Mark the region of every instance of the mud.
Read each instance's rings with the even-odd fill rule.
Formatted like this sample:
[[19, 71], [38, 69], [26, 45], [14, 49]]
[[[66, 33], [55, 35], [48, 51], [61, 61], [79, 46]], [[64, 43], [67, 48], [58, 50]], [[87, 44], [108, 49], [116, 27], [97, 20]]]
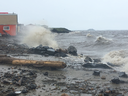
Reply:
[[[6, 54], [12, 57], [16, 58], [34, 60], [46, 60], [63, 61], [67, 63], [67, 67], [63, 69], [55, 70], [48, 68], [29, 66], [21, 66], [23, 65], [16, 66], [5, 64], [4, 63], [0, 64], [0, 96], [17, 96], [15, 95], [22, 96], [61, 96], [61, 94], [65, 93], [69, 95], [70, 96], [128, 96], [128, 82], [127, 78], [121, 77], [119, 77], [119, 72], [114, 69], [114, 68], [110, 69], [94, 68], [87, 68], [82, 66], [84, 62], [84, 57], [72, 56], [65, 57], [63, 58], [51, 56], [47, 57], [40, 55], [33, 54], [29, 54], [25, 51], [27, 48], [18, 45], [16, 39], [12, 38], [0, 38], [1, 42], [0, 41], [0, 45], [4, 45], [4, 47], [1, 47], [0, 53], [2, 54]], [[112, 82], [112, 79], [118, 77], [120, 81], [124, 81], [123, 83], [119, 83], [117, 84]], [[11, 48], [6, 45], [11, 44], [12, 44], [14, 49]], [[94, 72], [100, 72], [100, 74], [94, 76]]]

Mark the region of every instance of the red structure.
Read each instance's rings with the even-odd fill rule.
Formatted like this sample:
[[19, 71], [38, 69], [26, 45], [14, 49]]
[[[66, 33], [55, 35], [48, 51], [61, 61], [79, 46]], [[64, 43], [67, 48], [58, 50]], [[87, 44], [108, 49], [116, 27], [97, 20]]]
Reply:
[[11, 13], [13, 14], [11, 14], [7, 12], [0, 12], [0, 33], [3, 35], [7, 35], [16, 36], [17, 32], [17, 27], [18, 23], [17, 18], [17, 14]]

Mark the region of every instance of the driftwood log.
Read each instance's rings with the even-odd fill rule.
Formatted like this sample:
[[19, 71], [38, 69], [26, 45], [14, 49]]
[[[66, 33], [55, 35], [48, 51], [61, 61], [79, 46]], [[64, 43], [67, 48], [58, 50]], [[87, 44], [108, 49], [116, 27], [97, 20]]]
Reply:
[[0, 63], [8, 64], [19, 65], [31, 65], [38, 66], [38, 65], [42, 67], [46, 67], [59, 68], [65, 68], [66, 67], [66, 63], [65, 63], [61, 61], [44, 61], [30, 60], [20, 59], [9, 57], [8, 57], [5, 55], [1, 56], [0, 54]]

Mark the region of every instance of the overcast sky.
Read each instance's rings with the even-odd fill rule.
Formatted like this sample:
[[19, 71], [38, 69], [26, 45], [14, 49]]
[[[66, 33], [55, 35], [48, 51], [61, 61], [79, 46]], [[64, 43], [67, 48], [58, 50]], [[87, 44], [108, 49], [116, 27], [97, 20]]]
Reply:
[[63, 27], [67, 28], [71, 30], [84, 30], [92, 28], [98, 30], [104, 30], [113, 29], [111, 30], [117, 29], [121, 30], [122, 29], [128, 29], [128, 0], [1, 0], [0, 5], [0, 12], [7, 12], [11, 13], [13, 12], [17, 14], [18, 14], [18, 22], [26, 25], [31, 23], [34, 24], [45, 24], [49, 26], [50, 27]]

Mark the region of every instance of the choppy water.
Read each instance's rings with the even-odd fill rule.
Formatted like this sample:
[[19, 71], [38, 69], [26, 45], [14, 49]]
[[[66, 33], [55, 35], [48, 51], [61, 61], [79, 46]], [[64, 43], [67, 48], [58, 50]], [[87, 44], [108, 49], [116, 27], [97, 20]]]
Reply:
[[56, 39], [60, 47], [65, 49], [66, 48], [71, 45], [75, 46], [77, 48], [78, 54], [84, 54], [85, 56], [89, 56], [93, 58], [101, 58], [103, 62], [107, 62], [112, 63], [116, 65], [123, 65], [121, 69], [123, 71], [124, 71], [128, 72], [128, 39], [128, 31], [90, 31], [92, 32], [86, 31], [75, 31], [77, 32], [65, 33], [57, 34]]

